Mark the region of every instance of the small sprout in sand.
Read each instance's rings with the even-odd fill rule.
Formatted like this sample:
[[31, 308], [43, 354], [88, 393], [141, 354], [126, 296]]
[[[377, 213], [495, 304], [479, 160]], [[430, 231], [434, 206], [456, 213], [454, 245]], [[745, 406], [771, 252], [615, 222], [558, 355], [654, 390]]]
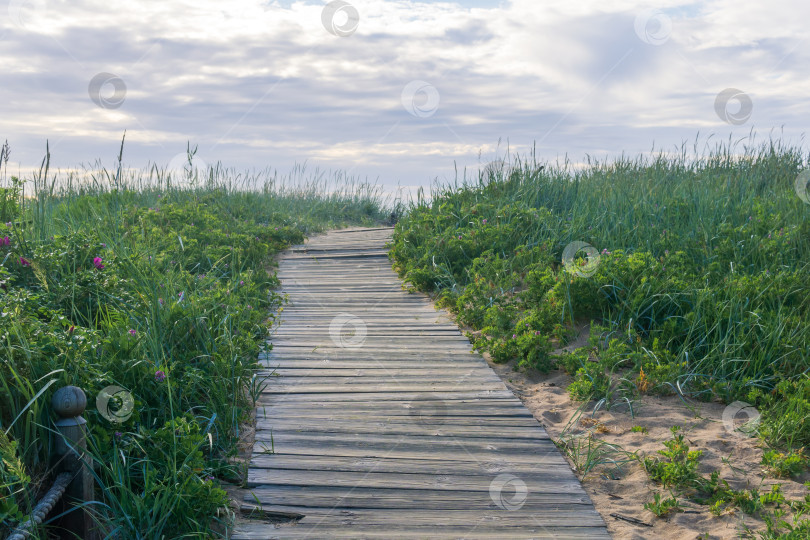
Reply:
[[667, 498], [662, 500], [660, 493], [655, 493], [653, 501], [644, 504], [644, 508], [648, 510], [660, 518], [667, 516], [672, 512], [680, 512], [682, 509], [677, 499], [674, 497]]

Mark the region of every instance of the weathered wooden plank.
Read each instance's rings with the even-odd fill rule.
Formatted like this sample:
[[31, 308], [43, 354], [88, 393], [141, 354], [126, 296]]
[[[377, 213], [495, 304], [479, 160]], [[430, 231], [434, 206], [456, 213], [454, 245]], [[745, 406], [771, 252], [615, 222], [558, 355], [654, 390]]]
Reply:
[[393, 399], [372, 401], [354, 400], [350, 402], [311, 400], [304, 403], [297, 401], [286, 401], [276, 397], [267, 401], [265, 410], [282, 414], [294, 410], [299, 410], [303, 413], [310, 411], [319, 411], [323, 413], [337, 414], [396, 415], [410, 415], [414, 407], [425, 408], [444, 408], [456, 415], [478, 415], [482, 417], [507, 415], [512, 416], [516, 415], [533, 417], [520, 401], [512, 396], [506, 399], [473, 400], [461, 399], [444, 400], [422, 399], [400, 400]]
[[[374, 488], [356, 486], [348, 491], [340, 486], [308, 486], [269, 485], [253, 488], [244, 500], [250, 502], [331, 508], [337, 500], [342, 508], [414, 509], [427, 508], [448, 510], [493, 509], [499, 508], [488, 491], [477, 491], [424, 489]], [[550, 505], [587, 505], [590, 501], [580, 486], [577, 490], [567, 491], [563, 489], [538, 492], [527, 490], [526, 497], [521, 509], [529, 510]]]
[[[368, 321], [364, 321], [365, 329], [368, 333], [376, 333], [384, 335], [399, 335], [404, 332], [411, 333], [450, 333], [456, 335], [464, 335], [458, 328], [445, 322], [427, 321], [414, 320], [410, 321], [398, 317], [387, 321], [382, 321], [375, 319]], [[271, 331], [280, 331], [302, 333], [310, 333], [329, 329], [335, 319], [335, 316], [327, 316], [319, 319], [309, 314], [295, 321], [285, 318], [279, 319], [279, 324], [273, 327]]]
[[467, 390], [454, 392], [450, 391], [429, 391], [421, 388], [417, 391], [401, 392], [346, 392], [318, 393], [317, 397], [308, 393], [294, 392], [285, 393], [272, 390], [275, 385], [268, 385], [267, 390], [259, 397], [258, 402], [264, 405], [268, 405], [281, 400], [287, 401], [298, 400], [303, 402], [322, 401], [360, 401], [375, 402], [425, 400], [431, 399], [447, 401], [457, 399], [484, 398], [516, 399], [509, 390], [494, 390], [472, 391]]
[[[278, 315], [269, 340], [272, 350], [259, 356], [266, 384], [257, 404], [257, 432], [247, 481], [255, 487], [244, 504], [261, 504], [266, 511], [303, 516], [297, 524], [274, 527], [263, 522], [239, 527], [232, 538], [490, 538], [608, 538], [603, 521], [545, 431], [479, 355], [472, 354], [469, 340], [443, 311], [436, 310], [423, 294], [407, 290], [391, 270], [385, 246], [391, 229], [343, 230], [315, 237], [281, 256], [277, 275], [290, 302]], [[526, 491], [493, 492], [493, 485], [505, 476]], [[519, 504], [507, 510], [503, 500], [522, 496]]]
[[[316, 372], [310, 372], [284, 376], [282, 380], [287, 386], [300, 385], [315, 385], [320, 384], [331, 385], [337, 388], [353, 386], [353, 391], [359, 391], [357, 385], [375, 386], [395, 383], [400, 384], [418, 384], [424, 386], [431, 384], [445, 384], [456, 385], [463, 384], [470, 380], [478, 382], [487, 382], [501, 384], [500, 379], [489, 374], [481, 375], [464, 371], [457, 375], [447, 374], [437, 374], [433, 376], [417, 375], [407, 376], [394, 373], [380, 373], [376, 378], [369, 375], [351, 376], [328, 376], [324, 377], [318, 376]], [[271, 371], [259, 371], [260, 375], [264, 374], [271, 375]]]
[[373, 359], [365, 360], [345, 360], [335, 357], [290, 357], [285, 358], [275, 357], [271, 359], [263, 359], [258, 362], [268, 369], [287, 369], [297, 371], [305, 371], [313, 369], [329, 369], [342, 370], [371, 369], [394, 370], [400, 369], [417, 370], [422, 367], [429, 370], [440, 367], [444, 364], [446, 370], [451, 371], [468, 370], [479, 365], [478, 361], [470, 362], [465, 359], [449, 358], [442, 360], [417, 359], [413, 360], [389, 360], [381, 361]]
[[[417, 511], [398, 509], [383, 510], [379, 509], [355, 509], [349, 512], [340, 509], [267, 505], [256, 506], [244, 503], [245, 510], [260, 508], [267, 512], [292, 513], [304, 516], [303, 524], [324, 518], [337, 517], [355, 525], [365, 524], [370, 525], [388, 525], [406, 522], [415, 525], [446, 525], [451, 522], [461, 525], [470, 525], [480, 522], [489, 523], [503, 527], [526, 527], [526, 516], [504, 511], [500, 508], [487, 511], [456, 511], [448, 515], [447, 511], [441, 510], [422, 509]], [[573, 509], [552, 505], [547, 507], [534, 509], [532, 513], [534, 518], [542, 520], [564, 516], [576, 521], [580, 527], [599, 526], [601, 518], [594, 510], [580, 507]]]
[[492, 440], [494, 435], [501, 441], [516, 441], [521, 440], [534, 441], [545, 435], [538, 423], [533, 426], [513, 426], [496, 424], [487, 426], [473, 425], [466, 423], [454, 423], [442, 414], [430, 410], [426, 415], [415, 414], [410, 422], [369, 421], [361, 423], [332, 421], [324, 424], [279, 421], [271, 418], [257, 420], [257, 433], [261, 431], [270, 431], [274, 434], [287, 433], [299, 433], [332, 435], [337, 436], [369, 434], [371, 440], [381, 435], [404, 436], [434, 436], [460, 438], [480, 438]]
[[422, 407], [409, 404], [407, 408], [400, 409], [383, 406], [379, 403], [363, 403], [327, 402], [338, 406], [328, 407], [309, 406], [296, 402], [291, 403], [278, 403], [262, 409], [262, 418], [278, 418], [291, 415], [295, 418], [319, 418], [323, 421], [330, 419], [337, 420], [345, 418], [373, 421], [380, 419], [387, 419], [392, 422], [400, 418], [408, 419], [415, 416], [426, 417], [431, 410], [440, 411], [433, 415], [460, 423], [468, 423], [483, 426], [492, 425], [524, 425], [516, 420], [512, 421], [513, 417], [529, 419], [534, 422], [534, 417], [518, 403], [511, 403], [507, 406], [495, 406], [489, 404], [472, 407], [461, 407], [444, 403], [430, 403]]
[[383, 473], [388, 472], [405, 473], [471, 475], [510, 473], [517, 475], [533, 472], [548, 465], [557, 463], [557, 457], [552, 455], [540, 456], [533, 462], [529, 463], [498, 458], [484, 461], [453, 459], [435, 460], [382, 457], [357, 457], [320, 455], [254, 454], [250, 464], [251, 468], [264, 469], [338, 471]]
[[[351, 343], [353, 348], [361, 348], [367, 345], [378, 347], [390, 345], [401, 348], [425, 348], [425, 337], [417, 335], [409, 336], [368, 336], [342, 333], [331, 337], [328, 333], [317, 338], [309, 337], [302, 337], [298, 339], [290, 337], [274, 338], [272, 341], [274, 348], [289, 347], [304, 347], [327, 346], [333, 347], [338, 343], [344, 342]], [[456, 350], [463, 351], [468, 349], [469, 342], [466, 338], [451, 336], [430, 336], [430, 340], [435, 346], [447, 350]]]
[[[324, 377], [336, 380], [343, 378], [359, 378], [370, 380], [381, 378], [394, 378], [398, 380], [409, 379], [420, 379], [427, 378], [434, 379], [444, 377], [448, 379], [462, 380], [466, 377], [475, 376], [481, 376], [492, 379], [493, 373], [477, 373], [484, 367], [478, 368], [477, 366], [473, 368], [465, 367], [448, 370], [432, 368], [421, 368], [399, 369], [382, 367], [378, 366], [359, 369], [353, 369], [325, 367], [304, 369], [288, 368], [272, 369], [274, 375], [287, 378], [292, 377]], [[270, 373], [271, 369], [265, 372]]]
[[359, 422], [364, 420], [375, 421], [386, 418], [389, 422], [400, 421], [408, 421], [415, 416], [427, 423], [433, 415], [439, 418], [433, 422], [453, 422], [457, 424], [469, 424], [482, 426], [517, 425], [525, 425], [514, 418], [534, 420], [533, 416], [516, 404], [502, 407], [484, 406], [459, 408], [446, 403], [430, 403], [425, 406], [412, 405], [405, 409], [395, 409], [376, 403], [370, 404], [366, 403], [358, 404], [339, 402], [328, 402], [339, 407], [326, 407], [308, 406], [299, 402], [281, 403], [266, 406], [261, 410], [260, 418], [276, 419], [291, 415], [294, 418], [324, 422], [332, 420], [350, 419]]
[[377, 344], [365, 343], [360, 346], [337, 346], [333, 343], [327, 343], [322, 346], [313, 345], [299, 346], [292, 344], [278, 344], [273, 346], [274, 352], [278, 354], [316, 352], [323, 354], [331, 354], [340, 353], [344, 356], [349, 356], [362, 354], [375, 355], [382, 361], [386, 358], [396, 359], [400, 357], [415, 356], [429, 356], [438, 357], [455, 355], [460, 356], [467, 356], [470, 350], [462, 344], [443, 344], [432, 349], [428, 349], [423, 340], [411, 347], [386, 345], [382, 343]]
[[548, 452], [558, 452], [555, 447], [543, 430], [536, 438], [516, 439], [501, 437], [494, 431], [488, 436], [442, 434], [440, 430], [429, 431], [425, 429], [421, 434], [414, 433], [405, 435], [378, 433], [370, 434], [338, 433], [306, 431], [302, 432], [262, 430], [256, 432], [256, 441], [271, 442], [284, 451], [298, 444], [305, 446], [346, 446], [357, 448], [381, 449], [385, 448], [420, 449], [426, 453], [426, 444], [435, 449], [445, 449], [454, 448], [461, 451], [479, 450], [489, 452], [498, 451], [538, 455]]
[[[464, 336], [456, 327], [431, 323], [420, 325], [398, 325], [389, 324], [385, 326], [371, 323], [366, 323], [366, 331], [368, 335], [396, 336], [405, 333], [414, 333], [421, 336], [432, 335], [444, 335], [448, 334]], [[308, 323], [301, 321], [295, 327], [288, 325], [281, 324], [272, 329], [273, 335], [312, 335], [329, 330], [331, 320], [329, 320], [319, 323], [312, 321]]]
[[350, 443], [324, 445], [320, 442], [296, 441], [295, 445], [285, 444], [276, 444], [270, 439], [257, 442], [252, 455], [320, 456], [366, 458], [413, 459], [444, 461], [457, 459], [464, 457], [472, 461], [483, 462], [498, 459], [535, 466], [542, 461], [544, 455], [552, 453], [536, 448], [526, 451], [513, 450], [469, 448], [459, 443], [454, 446], [438, 447], [429, 447], [429, 455], [423, 446], [372, 443], [361, 445]]
[[[424, 392], [453, 392], [459, 388], [456, 383], [444, 384], [431, 382], [419, 383], [400, 383], [392, 382], [369, 385], [364, 388], [365, 393], [401, 393]], [[290, 384], [268, 385], [262, 394], [311, 394], [358, 393], [358, 389], [347, 386], [338, 386], [330, 383], [320, 384], [312, 384], [301, 383], [297, 384]], [[469, 382], [464, 385], [464, 389], [468, 391], [498, 391], [505, 388], [502, 382], [497, 383], [477, 382]]]
[[532, 417], [507, 417], [499, 416], [479, 418], [472, 416], [446, 416], [440, 412], [421, 414], [419, 410], [415, 414], [389, 417], [365, 415], [369, 418], [364, 423], [362, 414], [346, 415], [302, 414], [295, 420], [283, 420], [277, 415], [259, 416], [257, 431], [271, 431], [275, 434], [284, 432], [297, 433], [367, 434], [404, 435], [439, 435], [449, 437], [475, 437], [491, 439], [491, 435], [494, 431], [504, 440], [536, 440], [537, 436], [534, 431], [539, 425]]
[[[467, 475], [378, 472], [360, 472], [250, 469], [248, 480], [248, 487], [266, 486], [325, 486], [354, 488], [361, 486], [366, 489], [452, 491], [485, 492], [489, 495], [490, 489], [498, 474]], [[543, 469], [529, 473], [525, 472], [515, 476], [526, 486], [527, 491], [534, 494], [559, 493], [582, 493], [582, 487], [567, 467], [556, 470]]]
[[405, 538], [439, 540], [520, 540], [524, 539], [543, 540], [609, 540], [610, 536], [603, 527], [570, 526], [552, 525], [555, 521], [542, 525], [527, 522], [523, 526], [505, 527], [498, 525], [486, 525], [483, 521], [470, 523], [466, 525], [444, 526], [437, 525], [420, 527], [405, 525], [392, 529], [392, 525], [355, 525], [346, 520], [338, 525], [316, 520], [316, 524], [300, 523], [293, 525], [245, 526], [235, 530], [232, 539], [237, 540], [315, 539], [354, 540], [373, 540], [397, 538]]

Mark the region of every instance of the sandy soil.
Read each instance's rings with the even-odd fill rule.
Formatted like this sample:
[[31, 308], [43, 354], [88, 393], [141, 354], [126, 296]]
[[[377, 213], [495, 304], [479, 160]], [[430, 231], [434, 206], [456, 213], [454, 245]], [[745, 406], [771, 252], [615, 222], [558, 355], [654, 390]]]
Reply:
[[[770, 490], [771, 485], [780, 483], [787, 499], [802, 499], [808, 490], [802, 484], [810, 479], [810, 473], [791, 480], [771, 478], [760, 467], [763, 450], [760, 440], [728, 432], [721, 419], [726, 405], [718, 403], [691, 402], [689, 407], [678, 397], [659, 397], [646, 395], [634, 404], [634, 418], [626, 406], [617, 406], [608, 411], [600, 410], [592, 414], [594, 403], [586, 404], [572, 433], [594, 432], [596, 438], [619, 446], [626, 451], [653, 456], [672, 435], [670, 428], [674, 425], [681, 425], [692, 450], [703, 450], [700, 472], [707, 476], [715, 469], [735, 489], [759, 487], [760, 491]], [[736, 511], [715, 518], [705, 507], [680, 499], [684, 511], [660, 519], [643, 507], [644, 503], [652, 500], [656, 491], [669, 498], [669, 493], [650, 480], [640, 464], [634, 461], [624, 465], [618, 474], [610, 467], [602, 467], [587, 475], [582, 483], [614, 538], [631, 540], [669, 538], [685, 540], [700, 539], [731, 539], [744, 537], [745, 525], [755, 530], [763, 529], [763, 521]], [[566, 390], [571, 378], [560, 370], [545, 375], [535, 372], [517, 372], [513, 364], [495, 364], [487, 357], [491, 366], [556, 440], [583, 404], [571, 400]], [[578, 339], [565, 349], [571, 350], [587, 343], [587, 327]], [[610, 516], [615, 513], [639, 520], [651, 526], [629, 523]], [[645, 434], [631, 431], [632, 426], [643, 426], [649, 431]]]

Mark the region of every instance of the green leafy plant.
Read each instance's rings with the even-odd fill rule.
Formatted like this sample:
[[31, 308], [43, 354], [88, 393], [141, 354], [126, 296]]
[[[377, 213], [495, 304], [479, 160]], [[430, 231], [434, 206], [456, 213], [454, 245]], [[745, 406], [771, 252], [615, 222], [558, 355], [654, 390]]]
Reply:
[[810, 461], [802, 449], [794, 451], [782, 452], [772, 449], [764, 452], [761, 465], [777, 477], [786, 477], [798, 474], [806, 470]]
[[644, 504], [644, 508], [655, 514], [659, 518], [663, 518], [673, 512], [679, 512], [683, 510], [676, 497], [670, 497], [663, 500], [660, 493], [654, 493], [654, 500]]
[[690, 451], [679, 426], [673, 426], [671, 430], [674, 437], [664, 442], [665, 449], [657, 451], [664, 458], [645, 458], [643, 463], [651, 479], [660, 483], [666, 487], [693, 488], [697, 486], [699, 477], [697, 470], [699, 461], [702, 451]]

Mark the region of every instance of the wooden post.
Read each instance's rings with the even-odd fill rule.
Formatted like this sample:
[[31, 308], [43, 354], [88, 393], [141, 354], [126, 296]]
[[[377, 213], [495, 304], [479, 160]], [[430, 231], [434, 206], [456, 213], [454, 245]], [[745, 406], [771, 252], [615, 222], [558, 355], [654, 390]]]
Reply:
[[[62, 511], [69, 510], [71, 506], [94, 500], [94, 481], [92, 473], [92, 461], [86, 452], [86, 420], [81, 416], [87, 405], [86, 395], [79, 387], [67, 386], [56, 391], [52, 399], [53, 410], [61, 417], [54, 423], [59, 434], [56, 439], [56, 449], [59, 470], [75, 474], [63, 497]], [[94, 523], [89, 509], [81, 508], [72, 511], [61, 518], [59, 525], [63, 528], [85, 540], [94, 538]]]

